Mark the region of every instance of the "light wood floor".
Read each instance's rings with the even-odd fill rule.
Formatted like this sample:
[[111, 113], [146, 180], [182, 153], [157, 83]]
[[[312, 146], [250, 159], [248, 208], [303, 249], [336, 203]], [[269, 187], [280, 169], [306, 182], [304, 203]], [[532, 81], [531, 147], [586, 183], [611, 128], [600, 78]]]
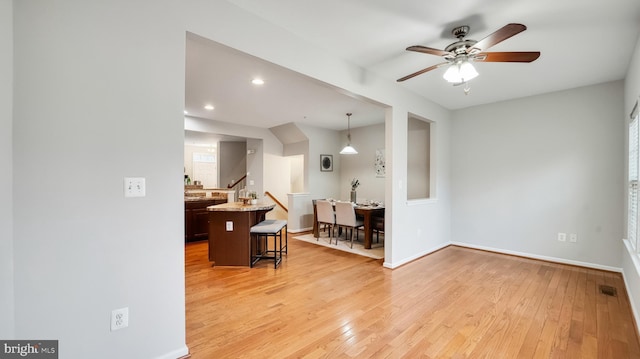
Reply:
[[[383, 268], [381, 260], [374, 260], [290, 239], [290, 253], [278, 269], [265, 262], [254, 268], [211, 267], [207, 259], [207, 242], [188, 244], [186, 248], [186, 291], [187, 343], [193, 358], [538, 358], [640, 358], [640, 348], [623, 282], [620, 274], [544, 262], [451, 246], [394, 270]], [[617, 297], [602, 295], [598, 289], [601, 284], [616, 287]]]

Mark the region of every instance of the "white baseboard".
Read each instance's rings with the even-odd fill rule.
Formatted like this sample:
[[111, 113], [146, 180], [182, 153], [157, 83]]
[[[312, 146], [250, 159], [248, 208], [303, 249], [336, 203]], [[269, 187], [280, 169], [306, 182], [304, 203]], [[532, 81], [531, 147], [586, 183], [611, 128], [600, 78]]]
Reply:
[[387, 262], [387, 258], [385, 258], [385, 262], [383, 264], [384, 267], [388, 268], [393, 269], [425, 256], [446, 247], [451, 244], [448, 242], [419, 253], [413, 256], [406, 258], [401, 261], [394, 263]]
[[541, 260], [558, 263], [579, 266], [589, 268], [622, 273], [622, 268], [602, 265], [592, 263], [547, 256], [538, 255], [527, 253], [482, 246], [460, 242], [450, 242], [449, 244], [468, 248], [488, 251], [493, 252], [518, 256], [528, 258]]
[[632, 262], [633, 268], [631, 271], [635, 271], [635, 273], [625, 273], [623, 269], [622, 274], [630, 304], [632, 312], [636, 325], [637, 329], [640, 322], [640, 318], [636, 304], [637, 301], [635, 300], [634, 295], [637, 291], [633, 289], [638, 287], [636, 286], [638, 285], [632, 286], [629, 280], [631, 279], [640, 277], [640, 258], [636, 255], [634, 250], [631, 244], [627, 239], [623, 239], [624, 246], [626, 253], [623, 253], [623, 256], [628, 256]]
[[415, 260], [451, 245], [493, 252], [503, 254], [513, 255], [528, 258], [563, 264], [578, 266], [588, 268], [610, 271], [619, 273], [623, 273], [622, 267], [615, 267], [592, 263], [554, 257], [545, 256], [522, 252], [513, 251], [478, 245], [461, 242], [447, 242], [440, 245], [412, 256], [404, 259], [396, 263], [389, 262], [385, 259], [383, 266], [387, 268], [393, 269]]
[[162, 355], [158, 357], [155, 358], [157, 359], [174, 359], [183, 357], [188, 355], [189, 353], [187, 346], [184, 346], [184, 347]]
[[[638, 311], [635, 304], [635, 301], [633, 300], [632, 293], [627, 289], [626, 291], [629, 298], [629, 301], [633, 317], [636, 324], [636, 327], [638, 327], [638, 323], [640, 323], [640, 316], [638, 315]], [[622, 275], [625, 286], [625, 288], [630, 288], [630, 284], [627, 279], [627, 277], [623, 270]]]
[[307, 232], [313, 230], [313, 228], [311, 227], [306, 227], [308, 228], [294, 229], [287, 229], [287, 232], [290, 233], [296, 233]]

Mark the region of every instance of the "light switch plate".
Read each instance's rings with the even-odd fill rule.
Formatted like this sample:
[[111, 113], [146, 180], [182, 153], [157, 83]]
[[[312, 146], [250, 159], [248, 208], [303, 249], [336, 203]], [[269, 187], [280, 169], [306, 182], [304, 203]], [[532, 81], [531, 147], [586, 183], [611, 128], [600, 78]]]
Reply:
[[226, 231], [233, 231], [233, 221], [226, 221]]
[[129, 177], [124, 179], [124, 197], [145, 197], [146, 193], [145, 178], [137, 177]]

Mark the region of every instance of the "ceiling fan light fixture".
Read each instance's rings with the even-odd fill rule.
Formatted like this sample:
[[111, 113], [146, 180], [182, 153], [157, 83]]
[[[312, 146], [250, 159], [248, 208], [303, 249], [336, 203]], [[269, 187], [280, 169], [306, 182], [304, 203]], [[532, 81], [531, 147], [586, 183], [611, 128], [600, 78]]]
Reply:
[[494, 62], [529, 63], [534, 61], [540, 57], [540, 51], [514, 52], [485, 52], [489, 48], [526, 30], [526, 25], [515, 23], [509, 23], [479, 41], [465, 39], [470, 29], [468, 25], [460, 26], [453, 29], [452, 34], [459, 40], [447, 46], [444, 50], [419, 45], [409, 46], [405, 50], [443, 57], [446, 61], [420, 70], [399, 79], [396, 82], [401, 82], [442, 67], [449, 66], [443, 78], [451, 83], [458, 84], [465, 83], [479, 75], [470, 62]]
[[447, 81], [451, 83], [463, 83], [469, 81], [473, 79], [479, 75], [473, 65], [467, 60], [453, 62], [442, 76]]
[[458, 64], [454, 63], [447, 68], [447, 69], [443, 75], [443, 78], [448, 82], [453, 83], [460, 82], [460, 70]]
[[475, 68], [469, 61], [464, 61], [460, 66], [460, 75], [463, 79], [465, 83], [466, 82], [473, 79], [479, 75]]
[[340, 151], [340, 154], [358, 154], [357, 150], [353, 147], [351, 145], [350, 140], [351, 142], [350, 127], [350, 117], [353, 113], [347, 113], [348, 121], [348, 132], [347, 136], [348, 140], [348, 144]]

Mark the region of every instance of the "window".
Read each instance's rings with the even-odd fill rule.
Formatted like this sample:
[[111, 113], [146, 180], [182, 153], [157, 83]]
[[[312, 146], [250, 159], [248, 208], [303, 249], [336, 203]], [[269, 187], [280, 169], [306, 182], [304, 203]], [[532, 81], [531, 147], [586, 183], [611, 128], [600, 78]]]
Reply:
[[639, 161], [640, 160], [639, 151], [639, 120], [637, 102], [631, 114], [631, 121], [629, 125], [629, 139], [628, 170], [628, 211], [627, 215], [628, 219], [628, 239], [635, 250], [638, 251], [638, 191]]

